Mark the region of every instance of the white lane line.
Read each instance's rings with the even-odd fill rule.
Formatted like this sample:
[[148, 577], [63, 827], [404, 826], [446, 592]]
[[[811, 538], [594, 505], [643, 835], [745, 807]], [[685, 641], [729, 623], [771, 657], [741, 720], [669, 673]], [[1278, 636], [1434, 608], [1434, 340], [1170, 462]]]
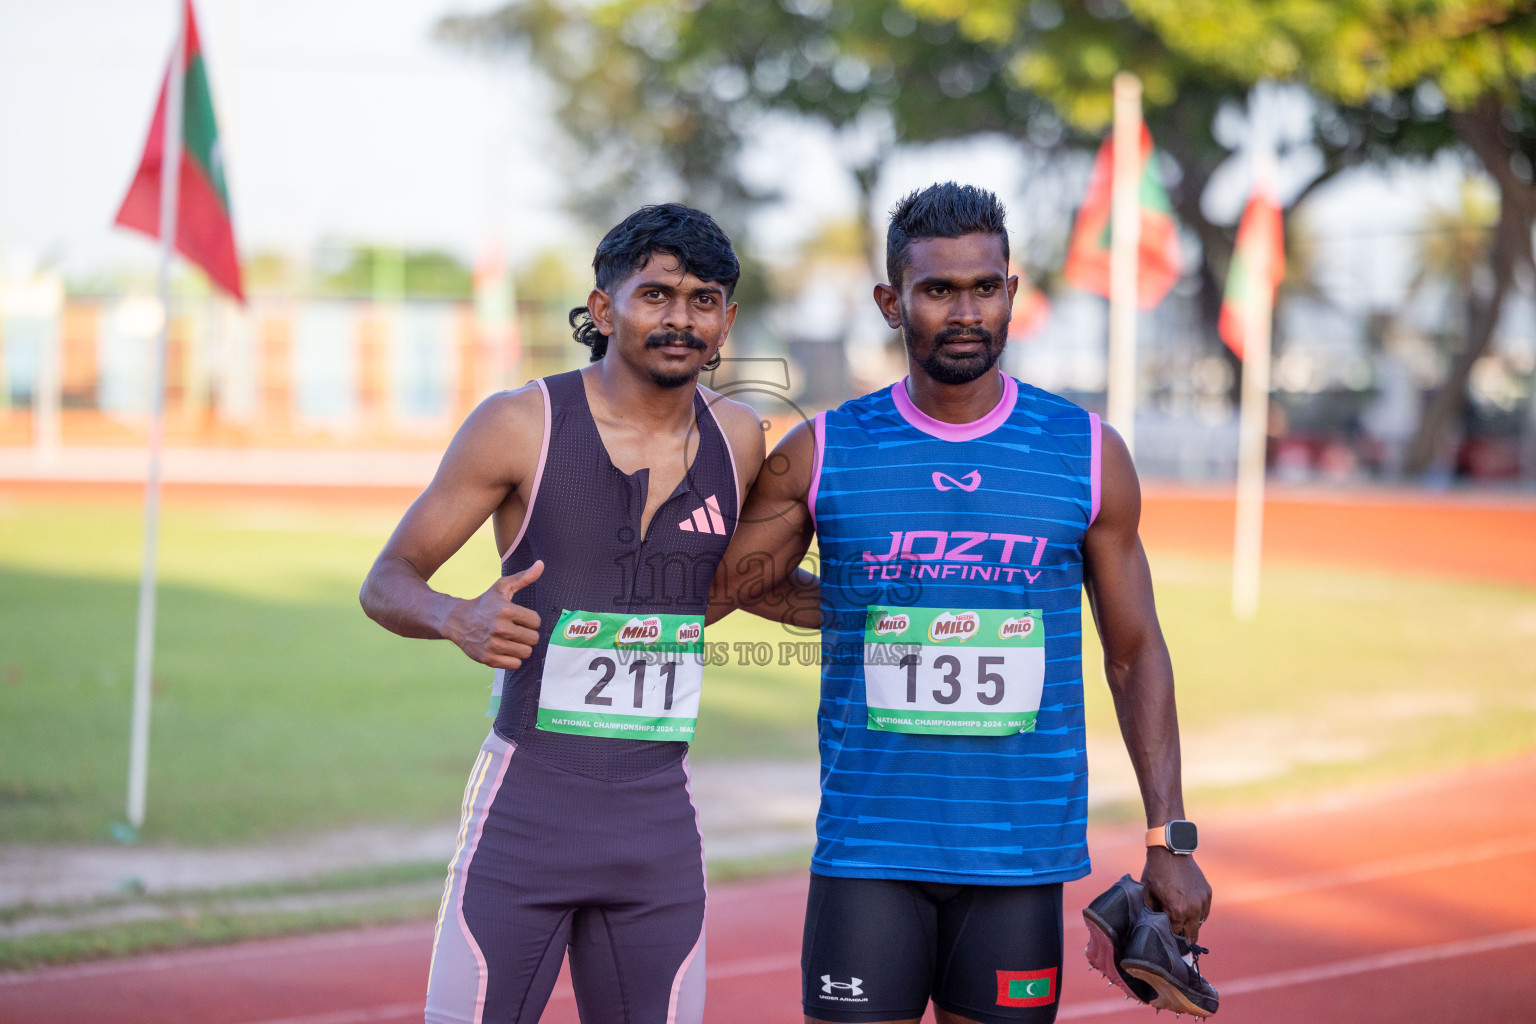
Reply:
[[[1536, 928], [1412, 949], [1399, 950], [1328, 964], [1322, 964], [1227, 981], [1218, 987], [1223, 997], [1227, 997], [1294, 986], [1488, 952], [1536, 943]], [[365, 1024], [419, 1016], [423, 1005], [419, 1002], [387, 1004], [371, 1008], [268, 1020], [257, 1024]], [[798, 967], [798, 957], [777, 956], [730, 962], [706, 973], [710, 980], [769, 973]], [[1142, 1007], [1139, 1003], [1119, 998], [1061, 1008], [1057, 1020], [1071, 1020], [1100, 1016]], [[552, 995], [552, 999], [570, 997], [569, 986], [562, 986]]]
[[[741, 977], [746, 977], [792, 970], [798, 972], [800, 968], [800, 958], [798, 953], [767, 956], [726, 962], [717, 966], [706, 966], [706, 980], [712, 982]], [[574, 998], [574, 992], [569, 984], [562, 983], [553, 990], [550, 1001]], [[262, 1022], [262, 1024], [276, 1024], [276, 1022]]]
[[[265, 943], [250, 943], [212, 949], [201, 949], [22, 972], [0, 973], [0, 986], [62, 982], [123, 973], [170, 970], [209, 964], [272, 958], [310, 951], [318, 952], [422, 941], [423, 925], [410, 926], [357, 933], [326, 933]], [[1316, 872], [1234, 887], [1217, 893], [1217, 909], [1230, 906], [1463, 865], [1536, 851], [1536, 833], [1467, 846], [1371, 862], [1333, 871]], [[776, 966], [746, 971], [737, 967], [757, 961], [738, 961], [707, 970], [707, 977], [735, 977], [781, 969], [778, 963], [798, 963], [787, 955], [782, 958], [763, 958]], [[1068, 914], [1065, 924], [1068, 932], [1084, 929], [1080, 916]]]
[[[1423, 947], [1394, 951], [1328, 964], [1322, 964], [1232, 980], [1217, 986], [1222, 998], [1300, 985], [1424, 963], [1467, 956], [1536, 943], [1536, 927], [1523, 930]], [[1061, 1008], [1057, 1020], [1070, 1020], [1104, 1015], [1130, 1009], [1141, 1009], [1143, 1004], [1118, 998]]]
[[0, 973], [0, 987], [73, 981], [81, 979], [127, 973], [174, 970], [212, 964], [268, 959], [306, 953], [322, 954], [333, 951], [407, 943], [421, 946], [424, 952], [430, 950], [431, 924], [427, 923], [376, 931], [320, 933], [294, 938], [235, 944], [225, 947], [193, 949], [169, 953], [59, 967], [46, 967], [24, 972]]
[[1414, 854], [1335, 869], [1233, 887], [1229, 895], [1222, 895], [1219, 900], [1222, 905], [1254, 902], [1427, 871], [1437, 870], [1536, 851], [1536, 833], [1445, 850]]
[[[418, 1000], [414, 1002], [388, 1004], [364, 1009], [341, 1011], [261, 1021], [252, 1024], [370, 1024], [410, 1017], [419, 1018], [423, 1011], [423, 1002]], [[706, 980], [713, 981], [799, 969], [799, 956], [786, 954], [733, 961], [706, 970]], [[550, 1003], [573, 998], [574, 993], [569, 984], [561, 984], [554, 989], [550, 998]]]
[[771, 973], [794, 969], [797, 973], [800, 968], [800, 956], [798, 952], [793, 954], [782, 954], [728, 962], [715, 967], [706, 967], [706, 980], [717, 980]]
[[[1303, 874], [1234, 886], [1230, 889], [1216, 886], [1213, 908], [1217, 913], [1228, 907], [1403, 876], [1416, 873], [1444, 869], [1536, 851], [1536, 833], [1444, 850], [1416, 854], [1353, 865], [1345, 868]], [[1065, 931], [1086, 930], [1080, 917], [1068, 914], [1065, 923]]]
[[421, 1019], [424, 1013], [425, 998], [410, 1002], [389, 1004], [364, 1009], [336, 1011], [327, 1013], [281, 1018], [261, 1022], [261, 1024], [372, 1024], [376, 1022], [404, 1019]]

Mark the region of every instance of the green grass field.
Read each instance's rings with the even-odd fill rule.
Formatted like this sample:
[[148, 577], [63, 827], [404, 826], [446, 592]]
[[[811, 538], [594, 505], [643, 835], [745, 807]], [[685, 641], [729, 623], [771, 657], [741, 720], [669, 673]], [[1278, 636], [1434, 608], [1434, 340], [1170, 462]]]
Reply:
[[[396, 513], [324, 512], [288, 507], [177, 507], [168, 509], [162, 543], [159, 634], [146, 839], [205, 844], [267, 838], [368, 821], [438, 823], [456, 814], [462, 782], [485, 732], [489, 674], [448, 644], [397, 639], [365, 619], [354, 597], [361, 578], [392, 525]], [[1536, 590], [1285, 567], [1268, 570], [1261, 618], [1245, 626], [1231, 620], [1224, 565], [1163, 555], [1154, 559], [1161, 614], [1176, 659], [1191, 805], [1258, 799], [1536, 748]], [[133, 506], [0, 504], [0, 841], [100, 841], [123, 814], [140, 521]], [[799, 665], [733, 666], [708, 677], [695, 759], [814, 757], [815, 669]], [[438, 577], [437, 586], [465, 596], [485, 589], [497, 569], [489, 535], [475, 539]], [[1094, 751], [1115, 749], [1114, 720], [1091, 642], [1087, 653], [1090, 738]], [[778, 627], [737, 614], [711, 630], [711, 641], [796, 642]]]

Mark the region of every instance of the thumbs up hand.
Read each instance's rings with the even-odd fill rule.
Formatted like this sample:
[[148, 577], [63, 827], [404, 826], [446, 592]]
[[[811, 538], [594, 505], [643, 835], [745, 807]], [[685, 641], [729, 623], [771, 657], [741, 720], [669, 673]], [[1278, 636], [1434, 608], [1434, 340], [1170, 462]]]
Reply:
[[540, 559], [526, 570], [499, 579], [479, 597], [461, 601], [450, 612], [442, 627], [442, 634], [452, 640], [471, 658], [492, 668], [517, 669], [530, 654], [539, 637], [540, 618], [534, 609], [515, 603], [514, 596], [519, 590], [538, 580], [544, 571], [544, 562]]

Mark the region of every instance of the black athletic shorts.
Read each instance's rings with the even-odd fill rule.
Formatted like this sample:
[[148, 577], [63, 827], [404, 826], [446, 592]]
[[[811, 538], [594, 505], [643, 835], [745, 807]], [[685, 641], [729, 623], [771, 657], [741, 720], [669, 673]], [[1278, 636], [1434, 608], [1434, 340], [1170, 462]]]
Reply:
[[1063, 946], [1061, 885], [1012, 886], [966, 885], [811, 875], [802, 954], [803, 1005], [808, 1018], [847, 1024], [921, 1018], [930, 999], [940, 1008], [987, 1024], [1048, 1024], [1055, 1019], [1060, 993]]

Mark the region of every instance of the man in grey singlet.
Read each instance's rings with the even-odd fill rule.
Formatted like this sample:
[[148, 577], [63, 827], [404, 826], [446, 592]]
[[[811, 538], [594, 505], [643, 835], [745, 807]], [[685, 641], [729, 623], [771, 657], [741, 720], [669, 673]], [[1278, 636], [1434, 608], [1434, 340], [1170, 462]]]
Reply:
[[[450, 446], [433, 481], [408, 511], [366, 578], [360, 598], [369, 616], [400, 636], [453, 640], [471, 659], [496, 669], [500, 709], [468, 779], [458, 840], [437, 924], [426, 1009], [428, 1024], [538, 1021], [568, 949], [580, 1015], [585, 1022], [698, 1024], [703, 1007], [705, 891], [701, 842], [688, 785], [687, 753], [702, 681], [703, 622], [712, 578], [765, 453], [759, 418], [751, 409], [697, 386], [699, 372], [715, 365], [737, 311], [731, 297], [740, 269], [730, 242], [708, 215], [678, 204], [642, 208], [607, 234], [594, 257], [596, 286], [571, 319], [577, 341], [591, 348], [591, 365], [492, 396], [469, 416]], [[501, 560], [501, 578], [480, 596], [463, 600], [433, 590], [427, 581], [490, 518]]]

